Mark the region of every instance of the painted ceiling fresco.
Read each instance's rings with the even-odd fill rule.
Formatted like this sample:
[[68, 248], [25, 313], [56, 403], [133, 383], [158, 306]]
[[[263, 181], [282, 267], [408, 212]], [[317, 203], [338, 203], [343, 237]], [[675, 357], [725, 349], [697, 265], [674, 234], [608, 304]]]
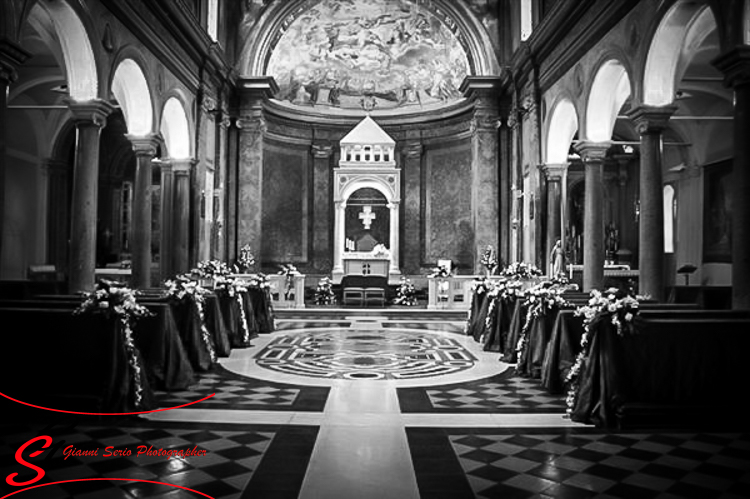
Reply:
[[458, 88], [470, 69], [466, 53], [453, 32], [432, 13], [423, 6], [404, 0], [323, 0], [294, 20], [280, 38], [271, 55], [266, 73], [274, 77], [280, 88], [277, 99], [295, 104], [323, 108], [390, 109], [397, 112], [417, 106], [433, 106], [452, 102], [462, 98]]

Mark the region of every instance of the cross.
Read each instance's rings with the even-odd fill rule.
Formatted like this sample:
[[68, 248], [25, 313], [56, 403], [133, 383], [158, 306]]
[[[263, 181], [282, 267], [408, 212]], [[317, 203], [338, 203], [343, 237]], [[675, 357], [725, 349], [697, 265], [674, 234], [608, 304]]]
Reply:
[[371, 206], [363, 206], [363, 211], [359, 215], [359, 219], [361, 219], [363, 223], [365, 229], [369, 230], [371, 226], [372, 220], [376, 219], [376, 215], [371, 211]]

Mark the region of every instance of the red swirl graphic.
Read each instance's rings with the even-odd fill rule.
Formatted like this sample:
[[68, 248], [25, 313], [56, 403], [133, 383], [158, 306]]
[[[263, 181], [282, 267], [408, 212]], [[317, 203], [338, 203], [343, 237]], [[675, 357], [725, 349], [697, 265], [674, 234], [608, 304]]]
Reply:
[[186, 490], [193, 493], [210, 499], [214, 499], [213, 497], [193, 489], [173, 484], [149, 480], [126, 478], [89, 478], [85, 479], [76, 479], [53, 482], [37, 485], [14, 491], [4, 496], [0, 497], [0, 499], [4, 499], [28, 490], [46, 486], [66, 483], [90, 481], [100, 481], [104, 480], [113, 481], [122, 481], [141, 482], [159, 484]]
[[171, 410], [186, 407], [206, 400], [216, 395], [214, 393], [198, 400], [177, 406], [146, 411], [117, 413], [97, 413], [72, 411], [43, 407], [15, 399], [1, 392], [0, 391], [0, 396], [20, 404], [48, 411], [55, 412], [92, 416], [108, 416], [106, 415], [116, 416], [135, 415], [146, 414]]

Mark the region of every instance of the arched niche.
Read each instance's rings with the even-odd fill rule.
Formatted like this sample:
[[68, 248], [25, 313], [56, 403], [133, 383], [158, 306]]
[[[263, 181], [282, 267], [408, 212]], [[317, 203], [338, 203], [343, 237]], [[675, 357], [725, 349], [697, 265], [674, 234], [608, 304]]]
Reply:
[[[379, 169], [364, 170], [360, 167], [339, 167], [334, 170], [334, 222], [334, 267], [332, 273], [334, 282], [339, 282], [342, 276], [352, 271], [351, 261], [376, 259], [387, 260], [387, 275], [392, 276], [400, 276], [399, 259], [400, 244], [399, 235], [400, 181], [400, 171], [393, 166]], [[371, 229], [355, 230], [357, 220], [365, 222], [371, 217], [367, 213], [363, 199], [368, 193], [371, 197], [370, 214], [380, 218], [376, 235]], [[386, 246], [389, 256], [382, 258], [373, 254], [369, 243]], [[387, 212], [387, 229], [382, 224]], [[387, 240], [382, 239], [387, 233]], [[370, 219], [371, 224], [376, 219]]]

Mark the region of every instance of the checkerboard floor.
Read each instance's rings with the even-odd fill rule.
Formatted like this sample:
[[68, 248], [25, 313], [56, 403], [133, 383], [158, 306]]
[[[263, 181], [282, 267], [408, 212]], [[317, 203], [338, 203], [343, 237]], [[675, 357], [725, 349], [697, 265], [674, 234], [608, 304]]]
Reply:
[[[151, 482], [164, 482], [197, 490], [216, 499], [239, 499], [272, 442], [283, 428], [274, 426], [214, 424], [209, 427], [205, 425], [130, 421], [117, 427], [63, 423], [50, 428], [40, 425], [20, 425], [2, 428], [7, 439], [0, 448], [4, 467], [0, 471], [3, 477], [19, 471], [18, 482], [34, 479], [36, 472], [14, 463], [13, 454], [25, 442], [40, 435], [50, 435], [53, 439], [53, 445], [36, 459], [29, 458], [31, 451], [24, 455], [27, 460], [45, 470], [46, 474], [38, 483], [48, 483], [75, 479], [106, 478], [136, 479], [141, 481], [119, 481], [103, 480], [63, 483], [42, 487], [22, 493], [23, 499], [92, 499], [177, 498], [197, 495], [180, 489]], [[189, 449], [206, 450], [205, 454], [187, 457], [167, 457], [138, 455], [139, 446], [168, 450], [184, 450]], [[80, 450], [98, 450], [98, 456], [65, 457], [64, 449], [71, 445]], [[105, 457], [107, 446], [132, 452], [130, 456]], [[11, 488], [3, 481], [0, 494], [10, 493]]]
[[512, 368], [500, 374], [480, 380], [453, 384], [434, 386], [427, 388], [402, 388], [397, 391], [403, 412], [442, 412], [465, 413], [566, 413], [565, 396], [551, 395], [542, 388], [539, 380], [523, 377], [515, 374]]
[[330, 389], [325, 387], [298, 386], [261, 380], [239, 375], [229, 371], [218, 364], [209, 372], [199, 373], [197, 381], [186, 390], [175, 392], [157, 391], [155, 394], [160, 407], [172, 407], [199, 400], [214, 393], [212, 398], [186, 408], [240, 410], [318, 411], [323, 410]]
[[408, 428], [407, 432], [422, 499], [453, 498], [613, 498], [750, 498], [750, 434], [694, 433], [611, 433], [588, 429], [468, 429]]

